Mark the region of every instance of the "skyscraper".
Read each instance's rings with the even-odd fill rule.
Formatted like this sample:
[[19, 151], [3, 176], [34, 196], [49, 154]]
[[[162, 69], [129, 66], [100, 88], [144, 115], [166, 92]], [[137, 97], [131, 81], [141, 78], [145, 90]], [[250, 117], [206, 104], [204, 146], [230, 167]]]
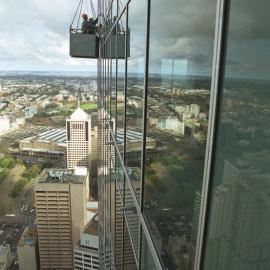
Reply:
[[91, 118], [88, 114], [78, 107], [72, 115], [66, 119], [67, 144], [67, 169], [73, 169], [77, 166], [83, 166], [90, 170], [91, 145]]
[[[194, 205], [196, 192], [201, 192], [203, 173], [205, 142], [197, 140], [208, 131], [202, 127], [207, 126], [207, 119], [200, 119], [199, 113], [207, 114], [207, 104], [210, 92], [210, 77], [205, 82], [191, 76], [190, 71], [196, 69], [204, 69], [206, 73], [210, 73], [211, 67], [192, 60], [203, 44], [187, 43], [184, 53], [177, 38], [179, 30], [171, 31], [162, 25], [159, 29], [161, 17], [167, 26], [172, 23], [163, 13], [174, 19], [176, 26], [180, 5], [172, 1], [165, 7], [163, 1], [141, 1], [131, 0], [122, 5], [122, 1], [114, 1], [110, 4], [105, 1], [100, 2], [100, 13], [106, 13], [105, 22], [112, 29], [106, 29], [100, 39], [100, 56], [98, 63], [100, 106], [99, 125], [100, 131], [99, 170], [100, 261], [102, 269], [182, 269], [191, 269], [195, 261], [196, 241], [192, 241], [197, 234], [200, 212], [200, 204]], [[111, 53], [114, 42], [124, 42], [125, 52], [118, 57]], [[210, 31], [204, 37], [207, 44], [214, 41], [214, 33]], [[186, 107], [193, 104], [191, 113], [184, 113], [176, 108], [180, 106]], [[203, 51], [204, 56], [211, 62], [213, 50]], [[212, 9], [208, 16], [214, 26], [214, 13]], [[192, 22], [192, 18], [186, 18], [185, 25]], [[194, 3], [190, 3], [190, 9], [196, 8]], [[118, 15], [115, 25], [110, 23]], [[121, 32], [114, 29], [121, 25]], [[172, 94], [173, 88], [179, 95]], [[194, 224], [193, 217], [197, 217]], [[181, 242], [181, 247], [176, 245]]]
[[[166, 269], [213, 270], [269, 268], [269, 235], [265, 229], [270, 226], [269, 211], [269, 171], [268, 167], [270, 143], [268, 136], [269, 127], [267, 123], [269, 99], [269, 56], [266, 49], [270, 42], [268, 33], [265, 28], [267, 16], [264, 10], [269, 9], [269, 4], [266, 0], [258, 7], [252, 0], [222, 1], [167, 1], [157, 0], [105, 1], [99, 1], [99, 14], [104, 14], [105, 26], [99, 38], [98, 83], [101, 110], [100, 117], [99, 171], [100, 260], [102, 269]], [[155, 152], [147, 152], [147, 137], [155, 140]], [[130, 134], [136, 136], [136, 151], [131, 149]], [[182, 132], [175, 132], [173, 128], [177, 122], [182, 123]], [[175, 120], [168, 128], [164, 128], [164, 120]], [[125, 54], [113, 49], [125, 47]], [[224, 130], [224, 123], [230, 124], [230, 130]]]
[[86, 224], [86, 204], [88, 196], [88, 184], [87, 186], [88, 173], [86, 167], [78, 167], [73, 170], [63, 169], [45, 169], [38, 178], [35, 184], [35, 195], [38, 235], [39, 241], [39, 247], [40, 265], [41, 269], [73, 269], [73, 250], [80, 238], [80, 229]]

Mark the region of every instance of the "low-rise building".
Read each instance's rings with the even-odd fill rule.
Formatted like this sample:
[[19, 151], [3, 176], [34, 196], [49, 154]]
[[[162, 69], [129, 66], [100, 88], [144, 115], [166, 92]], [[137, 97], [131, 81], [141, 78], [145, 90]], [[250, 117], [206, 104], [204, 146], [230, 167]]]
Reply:
[[98, 214], [97, 214], [82, 228], [80, 236], [80, 240], [74, 250], [74, 269], [77, 270], [94, 270], [99, 269], [99, 248], [98, 225]]
[[159, 129], [166, 130], [170, 131], [176, 134], [183, 135], [185, 134], [185, 124], [182, 122], [177, 118], [167, 117], [169, 118], [161, 119], [160, 120], [157, 126]]
[[39, 269], [39, 264], [38, 247], [37, 236], [37, 232], [36, 228], [34, 228], [26, 227], [17, 245], [18, 258], [19, 266], [20, 270], [35, 270]]
[[19, 150], [20, 155], [47, 159], [60, 161], [64, 162], [66, 155], [66, 133], [65, 129], [51, 129], [41, 133], [36, 136], [31, 137], [24, 139], [20, 141]]
[[9, 245], [5, 246], [1, 245], [0, 248], [0, 270], [8, 270], [12, 260], [11, 261], [12, 256], [11, 258], [11, 253]]
[[37, 112], [37, 110], [35, 106], [32, 106], [25, 108], [25, 117], [26, 119], [30, 119], [34, 117], [34, 116]]
[[[126, 158], [129, 163], [129, 164], [133, 164], [135, 161], [135, 165], [140, 159], [141, 153], [142, 137], [142, 133], [140, 132], [129, 129], [129, 130], [126, 131]], [[146, 139], [146, 148], [147, 154], [149, 158], [153, 155], [156, 154], [157, 150], [156, 140], [152, 138], [148, 137]], [[124, 146], [124, 130], [118, 130], [117, 133], [117, 142], [119, 146], [121, 152]]]
[[6, 132], [10, 130], [10, 122], [8, 117], [6, 116], [1, 116], [0, 119], [0, 134]]

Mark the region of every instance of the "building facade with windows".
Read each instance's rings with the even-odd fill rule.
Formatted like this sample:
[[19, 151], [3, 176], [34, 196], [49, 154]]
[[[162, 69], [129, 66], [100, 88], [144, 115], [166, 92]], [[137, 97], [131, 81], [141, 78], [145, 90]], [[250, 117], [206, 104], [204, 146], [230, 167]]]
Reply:
[[66, 119], [66, 131], [67, 135], [66, 139], [67, 145], [67, 169], [73, 169], [78, 166], [83, 166], [90, 170], [91, 146], [91, 118], [88, 114], [78, 107], [71, 116]]
[[86, 212], [86, 205], [89, 192], [87, 183], [88, 177], [87, 167], [78, 167], [73, 170], [63, 169], [44, 169], [35, 183], [35, 196], [37, 225], [40, 265], [40, 269], [66, 269], [74, 270], [73, 252], [80, 237], [80, 230], [85, 224], [87, 219]]
[[[270, 5], [266, 0], [258, 4], [251, 0], [204, 0], [200, 1], [174, 0], [165, 1], [159, 0], [104, 0], [99, 2], [99, 14], [104, 14], [103, 28], [100, 41], [98, 65], [100, 110], [99, 115], [99, 165], [98, 170], [99, 192], [100, 269], [186, 269], [221, 270], [268, 269], [270, 265], [270, 241], [268, 228], [270, 224], [270, 173], [268, 164], [270, 154], [269, 127], [270, 82], [269, 77], [270, 57], [267, 49], [270, 44], [267, 11]], [[183, 125], [180, 133], [171, 128], [160, 128], [166, 118]], [[129, 149], [129, 137], [130, 132], [141, 135], [136, 138], [136, 152]], [[147, 138], [154, 139], [156, 151], [154, 155], [147, 152]]]
[[99, 248], [98, 225], [98, 214], [96, 214], [81, 230], [80, 236], [80, 240], [77, 245], [74, 251], [74, 269], [77, 270], [91, 270], [100, 269], [99, 266]]

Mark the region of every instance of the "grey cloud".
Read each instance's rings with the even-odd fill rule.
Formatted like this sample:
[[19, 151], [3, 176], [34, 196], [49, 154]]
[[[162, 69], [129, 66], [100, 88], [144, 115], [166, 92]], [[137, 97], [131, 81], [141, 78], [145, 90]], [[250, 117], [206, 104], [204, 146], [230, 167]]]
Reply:
[[95, 61], [71, 59], [68, 52], [69, 42], [68, 30], [77, 5], [79, 1], [75, 0], [70, 1], [62, 0], [19, 0], [11, 0], [7, 1], [1, 1], [0, 6], [0, 58], [1, 68], [10, 65], [17, 65], [19, 68], [23, 66], [38, 66], [48, 68], [53, 68], [56, 66], [79, 68], [83, 66], [86, 68], [97, 65]]
[[[215, 25], [216, 7], [217, 0], [173, 0], [165, 1], [157, 0], [152, 2], [151, 9], [151, 30], [150, 51], [152, 63], [157, 64], [160, 62], [160, 58], [183, 59], [188, 61], [193, 65], [210, 67], [212, 63]], [[270, 44], [269, 20], [270, 0], [264, 0], [256, 1], [252, 0], [232, 0], [230, 23], [229, 28], [229, 45], [228, 52], [229, 60], [227, 64], [232, 65], [241, 65], [247, 68], [253, 65], [259, 67], [261, 63], [269, 63], [270, 56], [266, 49]], [[141, 33], [145, 31], [145, 23], [143, 16], [146, 11], [145, 1], [136, 1], [135, 11], [131, 11], [129, 15], [131, 22], [131, 30], [133, 30], [133, 35], [137, 35], [137, 32]]]
[[[83, 65], [96, 64], [88, 60], [72, 60], [68, 54], [68, 29], [79, 0], [68, 1], [64, 0], [2, 0], [0, 4], [0, 62], [11, 62], [21, 64], [25, 62], [40, 65], [73, 65], [77, 67]], [[170, 58], [185, 59], [196, 65], [210, 65], [212, 60], [215, 18], [216, 12], [216, 0], [153, 0], [151, 18], [151, 45], [150, 50], [152, 63], [157, 63], [160, 58]], [[269, 60], [269, 54], [266, 58], [265, 46], [269, 46], [269, 38], [270, 33], [268, 21], [270, 6], [270, 0], [236, 0], [232, 1], [229, 45], [233, 43], [228, 49], [230, 64], [245, 63], [250, 59], [250, 63], [259, 62], [263, 64]], [[129, 15], [131, 33], [131, 50], [133, 59], [142, 58], [144, 53], [146, 22], [145, 18], [147, 6], [145, 0], [132, 0]], [[258, 39], [260, 44], [252, 43], [249, 41]], [[243, 39], [247, 41], [246, 45], [240, 44]], [[261, 42], [262, 37], [268, 41]], [[245, 56], [250, 53], [249, 59]]]

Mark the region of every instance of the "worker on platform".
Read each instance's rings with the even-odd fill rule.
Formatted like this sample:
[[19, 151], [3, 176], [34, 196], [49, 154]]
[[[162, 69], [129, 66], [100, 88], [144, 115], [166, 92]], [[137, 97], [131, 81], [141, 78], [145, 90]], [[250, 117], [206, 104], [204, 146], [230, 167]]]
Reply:
[[82, 14], [83, 21], [82, 24], [82, 28], [81, 26], [82, 30], [82, 33], [87, 34], [85, 33], [89, 33], [89, 25], [88, 18], [87, 14], [83, 13], [85, 14]]
[[98, 17], [95, 21], [93, 18], [90, 18], [89, 21], [89, 26], [88, 24], [89, 29], [89, 33], [95, 33], [97, 30], [97, 26], [96, 25], [98, 21]]

